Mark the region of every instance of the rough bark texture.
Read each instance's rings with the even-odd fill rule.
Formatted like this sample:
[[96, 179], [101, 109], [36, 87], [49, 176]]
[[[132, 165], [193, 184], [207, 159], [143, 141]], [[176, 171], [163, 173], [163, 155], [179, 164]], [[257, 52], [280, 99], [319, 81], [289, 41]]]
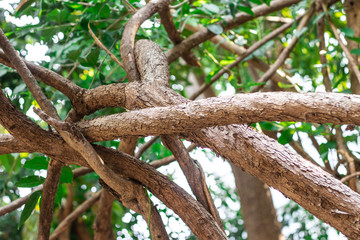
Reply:
[[[169, 134], [183, 132], [203, 127], [208, 127], [218, 125], [225, 125], [237, 123], [250, 123], [262, 121], [298, 121], [318, 123], [352, 124], [360, 125], [360, 97], [355, 95], [332, 93], [302, 93], [274, 92], [270, 93], [238, 94], [231, 97], [203, 99], [191, 102], [187, 100], [181, 100], [179, 94], [177, 97], [178, 101], [169, 102], [164, 94], [157, 96], [156, 104], [160, 104], [164, 105], [165, 100], [169, 104], [182, 103], [181, 105], [158, 108], [152, 108], [105, 116], [91, 120], [78, 123], [78, 126], [86, 138], [92, 141], [101, 141], [115, 139], [121, 136], [134, 135], [152, 135]], [[151, 96], [148, 91], [156, 91], [156, 85], [139, 85], [135, 83], [133, 88], [139, 98], [133, 99], [139, 104], [147, 104], [143, 107], [149, 107], [151, 100]], [[141, 95], [138, 89], [146, 88]], [[127, 98], [126, 104], [128, 105], [129, 98]]]

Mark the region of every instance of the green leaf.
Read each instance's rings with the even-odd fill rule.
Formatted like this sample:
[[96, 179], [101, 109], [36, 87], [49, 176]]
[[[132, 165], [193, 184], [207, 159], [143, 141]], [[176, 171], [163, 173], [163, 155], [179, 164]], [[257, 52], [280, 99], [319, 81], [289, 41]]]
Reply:
[[264, 0], [265, 4], [267, 4], [269, 6], [272, 0]]
[[236, 5], [232, 2], [228, 4], [230, 5], [229, 6], [230, 12], [233, 18], [235, 18], [235, 15], [237, 10], [236, 9]]
[[249, 0], [249, 1], [259, 5], [263, 3], [259, 0]]
[[31, 195], [26, 203], [24, 208], [21, 214], [20, 220], [18, 225], [18, 229], [21, 227], [31, 214], [33, 211], [37, 203], [40, 196], [41, 196], [42, 192], [40, 189], [39, 191], [37, 191], [32, 194]]
[[360, 48], [356, 49], [352, 49], [351, 51], [351, 54], [358, 55], [360, 55]]
[[62, 169], [60, 178], [60, 182], [63, 183], [72, 183], [73, 179], [73, 173], [71, 168], [67, 166], [64, 166]]
[[210, 24], [212, 25], [208, 25], [206, 26], [208, 30], [217, 35], [219, 35], [223, 33], [223, 27], [221, 25], [217, 24]]
[[278, 138], [278, 142], [283, 145], [284, 145], [291, 142], [293, 138], [293, 135], [295, 131], [294, 129], [289, 129], [291, 128], [287, 129], [281, 132], [281, 136]]
[[81, 64], [85, 66], [91, 67], [91, 66], [95, 66], [97, 62], [100, 52], [101, 51], [97, 48], [93, 48], [95, 49], [92, 49], [90, 53], [86, 56], [86, 65], [84, 65], [82, 62]]
[[13, 95], [17, 95], [18, 93], [23, 92], [26, 88], [26, 84], [24, 83], [22, 83], [17, 86], [15, 88], [13, 92]]
[[17, 183], [16, 181], [15, 186], [19, 187], [23, 187], [25, 188], [30, 187], [34, 187], [39, 185], [43, 183], [44, 183], [45, 178], [38, 176], [31, 176], [20, 179]]
[[354, 30], [351, 28], [345, 28], [341, 29], [341, 32], [345, 34], [346, 37], [354, 37]]
[[205, 4], [203, 5], [204, 9], [212, 13], [218, 14], [220, 12], [220, 8], [216, 5], [211, 3], [209, 4]]
[[43, 156], [38, 156], [40, 157], [36, 157], [33, 159], [26, 161], [24, 165], [25, 168], [37, 170], [46, 169], [48, 168], [48, 160]]
[[4, 166], [5, 170], [5, 171], [9, 173], [11, 170], [13, 164], [15, 160], [14, 156], [10, 154], [5, 154], [7, 155], [0, 155], [0, 161], [2, 166]]
[[255, 15], [251, 8], [250, 7], [242, 6], [237, 6], [237, 8], [241, 11], [246, 13], [254, 17], [255, 17]]
[[109, 6], [105, 4], [104, 6], [103, 4], [103, 6], [100, 13], [100, 17], [103, 18], [108, 18], [110, 14], [111, 11], [110, 10]]
[[296, 37], [298, 38], [302, 37], [300, 36], [302, 35], [309, 29], [306, 27], [302, 28], [300, 31], [296, 31], [295, 34]]
[[325, 14], [325, 12], [322, 12], [316, 16], [312, 22], [312, 24], [316, 24], [318, 20], [324, 16]]

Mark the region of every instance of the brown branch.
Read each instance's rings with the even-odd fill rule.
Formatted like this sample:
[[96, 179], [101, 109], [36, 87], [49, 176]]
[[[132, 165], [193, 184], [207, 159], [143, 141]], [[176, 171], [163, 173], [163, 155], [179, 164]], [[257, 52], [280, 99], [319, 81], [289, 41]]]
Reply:
[[307, 153], [299, 143], [295, 141], [291, 141], [289, 144], [297, 153], [305, 159], [311, 162], [317, 166], [321, 167], [323, 170], [327, 170], [327, 169], [322, 167]]
[[[239, 46], [234, 43], [229, 41], [221, 36], [217, 35], [210, 39], [210, 41], [224, 49], [234, 54], [236, 54], [240, 56], [244, 54], [247, 50], [243, 47]], [[248, 63], [252, 65], [256, 68], [263, 72], [267, 72], [270, 67], [268, 64], [261, 60], [255, 57], [247, 61]], [[299, 93], [300, 91], [296, 84], [292, 83], [291, 78], [290, 76], [289, 76], [284, 72], [281, 73], [286, 77], [281, 76], [279, 73], [275, 72], [276, 73], [272, 76], [272, 80], [276, 82], [288, 83], [290, 82]], [[205, 28], [197, 26], [196, 27], [188, 24], [187, 25], [186, 23], [186, 28], [191, 31], [196, 32], [201, 30]]]
[[41, 240], [45, 240], [49, 239], [51, 225], [53, 213], [55, 198], [58, 185], [60, 179], [61, 171], [63, 163], [58, 160], [51, 159], [47, 170], [47, 176], [43, 185], [43, 194], [41, 204], [39, 220], [38, 228], [38, 232], [37, 239]]
[[63, 231], [69, 227], [71, 223], [75, 220], [88, 209], [93, 205], [95, 204], [95, 202], [99, 200], [102, 190], [100, 190], [100, 191], [96, 193], [91, 197], [85, 201], [79, 206], [69, 215], [60, 223], [51, 235], [49, 239], [51, 240], [55, 240]]
[[[324, 35], [325, 31], [325, 24], [324, 17], [321, 17], [316, 24], [317, 26], [317, 37], [320, 41], [319, 46], [319, 55], [320, 61], [322, 65], [321, 69], [323, 77], [323, 81], [325, 88], [327, 92], [331, 92], [332, 91], [331, 82], [329, 76], [329, 70], [327, 65], [326, 52], [325, 39]], [[315, 2], [316, 14], [318, 15], [323, 13], [322, 5], [321, 4], [322, 0], [316, 0]]]
[[163, 7], [169, 5], [169, 0], [162, 0], [156, 1], [152, 0], [134, 14], [127, 23], [123, 32], [123, 36], [121, 42], [120, 50], [123, 62], [124, 68], [126, 72], [129, 82], [137, 81], [141, 80], [135, 63], [134, 48], [135, 40], [135, 36], [138, 29], [143, 22], [149, 18]]
[[[345, 54], [347, 59], [348, 59], [350, 68], [353, 72], [360, 84], [360, 71], [355, 60], [351, 54], [349, 50], [344, 44], [341, 39], [337, 29], [328, 14], [327, 17], [330, 26], [332, 30], [334, 35]], [[324, 11], [327, 12], [327, 7], [324, 2], [322, 2], [322, 6]]]
[[144, 144], [140, 146], [139, 150], [136, 152], [135, 157], [139, 159], [144, 152], [152, 145], [156, 142], [159, 137], [160, 136], [156, 136], [152, 137], [149, 141]]
[[[278, 57], [275, 62], [270, 68], [269, 70], [265, 72], [263, 76], [256, 82], [258, 83], [264, 83], [269, 80], [274, 73], [281, 67], [297, 43], [300, 37], [295, 34], [300, 32], [300, 33], [304, 30], [310, 19], [313, 13], [314, 9], [314, 5], [313, 4], [302, 19], [301, 19], [296, 31], [288, 46], [284, 49]], [[264, 85], [259, 85], [255, 87], [249, 92], [256, 92], [260, 90]]]
[[[270, 3], [270, 7], [265, 4], [257, 6], [252, 9], [254, 16], [244, 13], [240, 13], [236, 14], [234, 19], [232, 18], [221, 23], [223, 27], [224, 31], [228, 30], [246, 22], [256, 18], [262, 16], [266, 15], [297, 3], [301, 0], [289, 0], [285, 1], [281, 0], [275, 0]], [[193, 34], [184, 40], [183, 39], [182, 43], [175, 46], [171, 49], [167, 51], [166, 55], [169, 63], [173, 62], [180, 56], [191, 49], [203, 42], [215, 36], [215, 34], [205, 28]]]
[[196, 166], [194, 160], [190, 157], [188, 152], [181, 141], [177, 136], [163, 135], [161, 138], [167, 148], [169, 148], [178, 162], [188, 182], [190, 187], [196, 198], [212, 216], [213, 216], [220, 228], [223, 228], [223, 224], [215, 207], [214, 206], [213, 201], [211, 197], [209, 198], [208, 190], [204, 179], [201, 171], [201, 167]]
[[[114, 198], [108, 191], [102, 191], [99, 203], [97, 214], [93, 225], [94, 233], [94, 238], [99, 240], [104, 239], [114, 239], [112, 231], [112, 225], [111, 221], [112, 209]], [[137, 143], [138, 137], [129, 137], [131, 138], [126, 138], [121, 141], [119, 145], [119, 150], [129, 154], [133, 154], [135, 148]], [[131, 189], [134, 186], [128, 187], [133, 184], [132, 182], [124, 179], [125, 184], [117, 183], [123, 188], [123, 192], [128, 192], [129, 188]]]
[[[152, 166], [156, 168], [160, 168], [159, 167], [167, 165], [175, 161], [176, 159], [174, 155], [172, 155], [167, 157], [166, 157], [162, 159], [156, 160], [149, 163]], [[191, 144], [186, 150], [189, 152], [193, 151], [192, 150], [196, 148], [196, 144]]]
[[26, 84], [28, 88], [41, 108], [45, 110], [48, 114], [54, 118], [60, 119], [55, 108], [42, 91], [31, 72], [27, 67], [23, 60], [12, 46], [10, 42], [5, 35], [1, 28], [0, 31], [0, 45], [14, 67]]
[[[343, 157], [347, 162], [349, 167], [349, 173], [352, 174], [356, 172], [356, 168], [354, 158], [351, 157], [349, 153], [349, 150], [345, 143], [343, 138], [343, 134], [340, 127], [336, 129], [336, 134], [335, 134], [338, 150], [338, 151]], [[358, 190], [357, 188], [356, 179], [351, 178], [349, 181], [349, 187], [353, 190], [357, 192]]]
[[351, 174], [346, 176], [340, 180], [342, 181], [340, 182], [344, 183], [351, 179], [355, 177], [360, 176], [360, 172], [355, 172]]
[[[58, 90], [68, 97], [73, 103], [77, 103], [77, 98], [86, 90], [78, 86], [73, 82], [52, 71], [48, 69], [30, 62], [23, 60], [26, 65], [31, 72], [35, 77], [38, 80]], [[3, 51], [0, 51], [0, 63], [12, 68], [15, 69], [14, 65], [11, 63], [6, 55]]]
[[[96, 145], [94, 147], [104, 160], [109, 167], [119, 174], [125, 175], [139, 182], [145, 186], [161, 201], [178, 215], [199, 239], [226, 239], [226, 237], [222, 230], [218, 226], [212, 217], [202, 206], [202, 205], [193, 198], [184, 190], [177, 185], [168, 177], [158, 172], [150, 165], [131, 156], [117, 151], [113, 149], [106, 148], [102, 146]], [[183, 211], [184, 208], [188, 211]]]
[[[290, 23], [287, 23], [278, 28], [259, 41], [255, 43], [250, 47], [243, 53], [238, 57], [236, 59], [233, 63], [227, 65], [217, 73], [211, 78], [209, 83], [205, 83], [201, 85], [198, 91], [193, 94], [189, 99], [192, 100], [196, 99], [196, 98], [210, 86], [224, 74], [237, 65], [242, 61], [248, 56], [267, 42], [274, 38], [283, 32], [287, 29], [292, 26], [293, 22], [292, 20]], [[297, 18], [297, 20], [301, 19], [302, 16]]]
[[[231, 97], [223, 97], [203, 99], [174, 106], [149, 108], [105, 116], [77, 123], [78, 127], [89, 141], [103, 141], [115, 139], [128, 135], [140, 135], [144, 136], [177, 133], [202, 128], [219, 125], [225, 125], [237, 123], [250, 123], [264, 121], [295, 121], [319, 123], [350, 124], [360, 125], [360, 97], [357, 95], [352, 95], [333, 93], [308, 93], [273, 92], [267, 93], [237, 94]], [[142, 95], [146, 95], [145, 91]]]
[[[161, 22], [163, 25], [171, 41], [176, 45], [182, 42], [182, 38], [180, 34], [176, 28], [172, 18], [171, 13], [169, 6], [170, 5], [165, 5], [159, 12]], [[188, 65], [200, 67], [200, 63], [196, 60], [195, 56], [189, 51], [182, 55], [182, 58], [185, 60]]]
[[107, 190], [103, 190], [101, 193], [96, 216], [93, 226], [94, 234], [94, 240], [98, 240], [105, 239], [109, 240], [114, 239], [113, 233], [112, 228], [113, 230], [113, 226], [111, 221], [112, 209], [114, 198]]

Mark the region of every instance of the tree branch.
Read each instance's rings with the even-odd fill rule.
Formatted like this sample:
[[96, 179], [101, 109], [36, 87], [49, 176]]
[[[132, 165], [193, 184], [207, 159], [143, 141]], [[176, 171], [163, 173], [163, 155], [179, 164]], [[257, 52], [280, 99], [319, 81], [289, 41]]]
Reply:
[[26, 85], [30, 91], [41, 108], [48, 113], [51, 117], [55, 118], [60, 119], [55, 108], [42, 91], [31, 72], [16, 51], [12, 46], [10, 42], [5, 35], [1, 28], [0, 30], [0, 45], [8, 57], [10, 61], [26, 84]]
[[[231, 18], [221, 23], [223, 27], [224, 31], [228, 30], [237, 26], [260, 16], [263, 16], [268, 14], [290, 6], [299, 2], [301, 0], [289, 0], [285, 1], [281, 0], [274, 0], [270, 2], [270, 6], [263, 4], [253, 8], [252, 10], [254, 14], [254, 16], [244, 13], [239, 13], [235, 15], [235, 18]], [[168, 59], [169, 64], [173, 62], [180, 56], [191, 49], [203, 42], [215, 36], [215, 34], [205, 28], [193, 34], [171, 49], [166, 52], [166, 55]]]
[[231, 97], [227, 97], [209, 98], [181, 104], [176, 106], [158, 107], [132, 111], [97, 118], [77, 123], [77, 125], [84, 135], [90, 141], [104, 141], [118, 138], [122, 136], [131, 135], [140, 135], [144, 136], [176, 133], [218, 125], [227, 125], [237, 123], [250, 123], [264, 121], [295, 121], [319, 123], [349, 124], [360, 125], [360, 97], [356, 95], [352, 95], [333, 93], [308, 93], [272, 92], [269, 93], [237, 94]]
[[219, 227], [223, 229], [223, 224], [216, 209], [212, 199], [208, 191], [205, 180], [201, 167], [196, 165], [193, 159], [190, 157], [188, 152], [181, 141], [177, 136], [167, 135], [163, 135], [161, 138], [167, 148], [169, 148], [178, 162], [185, 176], [190, 187], [196, 198], [204, 207], [214, 218], [219, 226]]
[[58, 160], [51, 159], [47, 171], [47, 176], [43, 185], [43, 195], [41, 203], [37, 239], [40, 240], [45, 240], [49, 239], [51, 225], [53, 213], [55, 198], [58, 185], [60, 179], [61, 171], [63, 163]]
[[[278, 57], [275, 62], [270, 68], [270, 69], [266, 71], [262, 77], [256, 82], [259, 83], [264, 83], [270, 79], [273, 74], [277, 71], [277, 69], [281, 67], [290, 53], [297, 43], [300, 37], [296, 34], [298, 33], [302, 33], [309, 21], [314, 11], [314, 5], [312, 5], [301, 20], [296, 31], [296, 32], [291, 40], [290, 44], [284, 49]], [[249, 92], [256, 92], [260, 90], [264, 85], [259, 85], [255, 87]]]
[[[5, 206], [0, 208], [0, 216], [2, 216], [19, 208], [24, 204], [25, 204], [31, 195], [35, 192], [43, 189], [43, 185], [42, 185], [35, 188], [27, 195], [23, 197], [17, 199]], [[74, 178], [76, 178], [86, 174], [92, 172], [92, 169], [82, 167], [74, 170], [73, 169]]]
[[143, 22], [148, 19], [154, 14], [159, 11], [162, 7], [170, 5], [168, 0], [152, 0], [134, 14], [127, 23], [123, 32], [122, 37], [120, 49], [121, 55], [123, 62], [124, 68], [127, 74], [127, 78], [129, 79], [129, 82], [137, 81], [141, 80], [135, 63], [134, 48], [135, 40], [135, 36], [138, 29]]
[[92, 197], [88, 199], [79, 206], [69, 215], [60, 223], [51, 235], [49, 239], [51, 240], [55, 240], [65, 229], [69, 227], [71, 223], [75, 220], [83, 213], [92, 206], [95, 202], [99, 200], [102, 190], [93, 195]]
[[[82, 94], [86, 90], [76, 85], [74, 82], [73, 82], [65, 78], [53, 71], [46, 68], [27, 61], [23, 59], [23, 61], [31, 72], [36, 78], [38, 80], [58, 90], [68, 97], [72, 103], [77, 103], [78, 99]], [[3, 51], [0, 51], [0, 63], [12, 68], [15, 69], [14, 65], [11, 63], [6, 55]]]

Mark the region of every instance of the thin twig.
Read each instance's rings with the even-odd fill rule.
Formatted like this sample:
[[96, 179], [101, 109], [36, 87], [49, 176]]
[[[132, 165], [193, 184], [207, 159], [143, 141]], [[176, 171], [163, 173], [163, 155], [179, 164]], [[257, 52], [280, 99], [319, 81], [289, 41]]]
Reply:
[[345, 177], [340, 180], [343, 184], [344, 183], [351, 179], [355, 177], [360, 176], [360, 172], [355, 172]]
[[149, 141], [142, 145], [136, 153], [135, 156], [136, 158], [140, 158], [143, 153], [152, 145], [156, 142], [159, 137], [160, 136], [155, 136], [153, 137], [149, 140]]
[[[344, 44], [341, 39], [337, 29], [331, 19], [329, 15], [327, 13], [327, 18], [334, 35], [338, 42], [340, 46], [343, 50], [349, 62], [350, 67], [353, 72], [360, 83], [360, 71], [355, 60], [351, 54], [349, 50]], [[322, 5], [324, 12], [328, 12], [326, 4], [323, 2], [322, 1]]]
[[61, 222], [54, 231], [51, 235], [49, 239], [51, 240], [55, 240], [65, 229], [69, 227], [71, 223], [75, 220], [83, 213], [98, 201], [103, 190], [98, 191], [100, 192], [95, 193], [92, 197], [88, 199], [79, 206]]
[[[0, 216], [2, 216], [19, 208], [24, 204], [25, 204], [31, 195], [32, 194], [35, 192], [43, 189], [43, 185], [42, 185], [35, 188], [27, 195], [23, 197], [17, 199], [5, 206], [0, 208]], [[91, 172], [93, 172], [93, 170], [89, 168], [81, 167], [73, 170], [74, 178], [76, 178], [82, 176]]]
[[30, 91], [41, 108], [49, 114], [52, 118], [60, 119], [55, 108], [42, 91], [36, 80], [22, 59], [13, 47], [10, 42], [5, 35], [2, 29], [0, 29], [0, 45], [4, 51], [10, 61], [26, 84], [26, 85]]
[[107, 53], [111, 58], [113, 60], [120, 66], [123, 68], [123, 65], [110, 50], [106, 48], [98, 38], [93, 32], [90, 26], [90, 22], [89, 21], [88, 26], [89, 32], [91, 36], [92, 36], [94, 40], [96, 45], [97, 45]]
[[[281, 67], [290, 53], [297, 43], [300, 37], [295, 33], [290, 43], [281, 53], [278, 57], [274, 64], [272, 65], [268, 71], [264, 73], [264, 74], [258, 81], [258, 83], [264, 83], [271, 78], [271, 77], [277, 70], [277, 69]], [[297, 29], [296, 32], [300, 33], [304, 30], [310, 19], [314, 10], [314, 5], [312, 5], [305, 15], [301, 20]], [[264, 84], [256, 86], [249, 92], [256, 92], [260, 90], [264, 85]]]
[[[167, 165], [175, 161], [176, 159], [174, 155], [170, 155], [172, 156], [165, 157], [165, 158], [150, 162], [149, 164], [156, 168]], [[189, 153], [190, 152], [196, 148], [197, 146], [196, 144], [192, 144], [186, 149]]]
[[[291, 22], [283, 25], [272, 32], [259, 41], [255, 43], [250, 47], [242, 54], [232, 63], [226, 66], [227, 67], [220, 70], [220, 71], [211, 78], [209, 83], [205, 83], [200, 86], [197, 92], [196, 92], [188, 99], [192, 100], [196, 99], [202, 93], [225, 73], [227, 72], [238, 64], [248, 56], [267, 42], [274, 38], [283, 32], [287, 29], [292, 26], [293, 22]], [[301, 19], [303, 16], [297, 18], [297, 20]]]

